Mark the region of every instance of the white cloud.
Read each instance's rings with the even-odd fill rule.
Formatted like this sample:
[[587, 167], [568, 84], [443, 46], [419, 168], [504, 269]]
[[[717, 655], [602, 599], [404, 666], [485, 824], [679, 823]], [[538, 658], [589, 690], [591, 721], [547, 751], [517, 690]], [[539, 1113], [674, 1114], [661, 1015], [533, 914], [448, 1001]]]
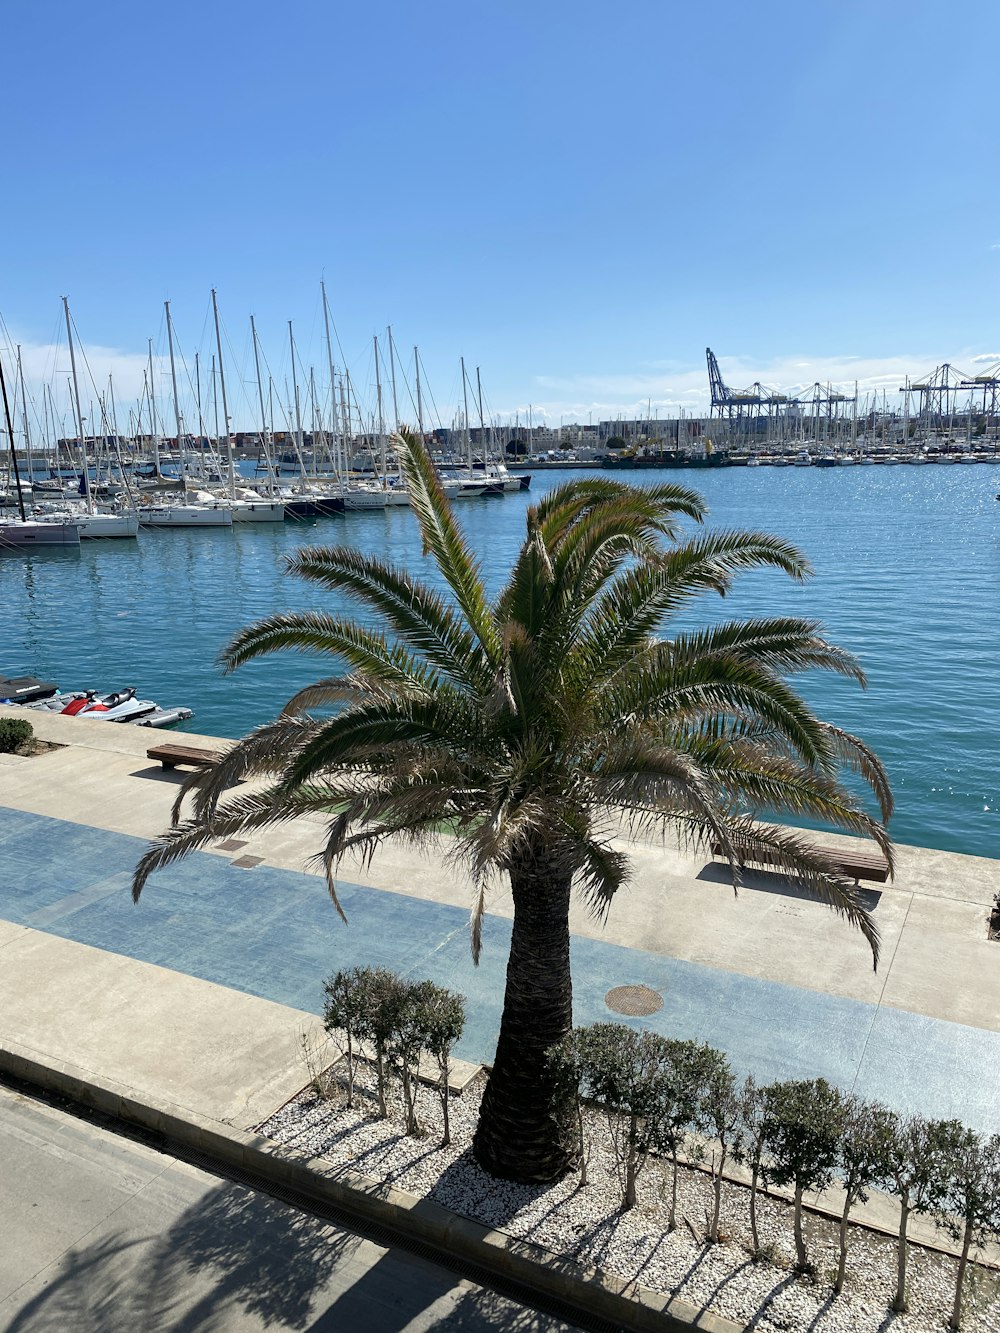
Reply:
[[[710, 402], [707, 368], [703, 360], [682, 368], [673, 363], [644, 362], [634, 372], [606, 375], [598, 373], [567, 377], [537, 375], [537, 401], [532, 401], [532, 417], [550, 422], [600, 420], [623, 416], [645, 416], [651, 402], [653, 416], [708, 414]], [[860, 400], [885, 393], [890, 402], [901, 402], [901, 390], [908, 376], [911, 383], [922, 379], [945, 360], [958, 367], [997, 363], [1000, 356], [964, 349], [936, 358], [933, 353], [904, 354], [882, 357], [864, 357], [849, 353], [832, 356], [787, 355], [764, 361], [741, 355], [718, 358], [723, 379], [730, 388], [740, 389], [757, 382], [792, 396], [811, 396], [814, 384], [830, 385], [837, 391], [853, 395], [855, 382]], [[517, 413], [525, 421], [528, 399], [499, 409], [504, 419]]]

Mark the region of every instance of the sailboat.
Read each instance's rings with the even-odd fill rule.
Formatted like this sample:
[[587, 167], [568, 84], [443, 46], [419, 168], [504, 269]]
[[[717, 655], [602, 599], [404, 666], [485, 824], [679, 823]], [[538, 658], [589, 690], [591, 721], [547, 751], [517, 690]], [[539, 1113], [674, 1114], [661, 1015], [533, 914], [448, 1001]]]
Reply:
[[[179, 499], [157, 503], [144, 503], [140, 509], [139, 520], [141, 525], [156, 528], [181, 527], [231, 527], [233, 522], [232, 509], [229, 503], [202, 489], [189, 493], [184, 468], [184, 451], [185, 435], [177, 388], [170, 303], [166, 301], [165, 306], [178, 447], [181, 456], [182, 490]], [[150, 410], [156, 471], [159, 472], [159, 436], [156, 430], [155, 396], [153, 386], [152, 356], [150, 347]]]
[[[285, 504], [272, 494], [265, 497], [247, 487], [237, 487], [224, 370], [216, 293], [214, 287], [211, 293], [218, 360], [219, 382], [221, 391], [226, 444], [228, 489], [227, 496], [233, 523], [268, 523], [283, 522], [285, 515]], [[202, 433], [200, 387], [199, 378], [198, 410], [199, 414], [199, 429]], [[216, 441], [219, 438], [216, 396]], [[213, 396], [215, 396], [215, 382], [213, 373]]]
[[18, 516], [0, 517], [0, 550], [37, 547], [74, 547], [79, 551], [80, 539], [79, 527], [75, 523], [65, 522], [39, 522], [28, 519], [26, 514], [7, 391], [2, 362], [0, 357], [0, 389], [2, 393], [6, 431], [10, 449], [11, 469], [16, 488]]
[[373, 340], [377, 403], [377, 426], [379, 446], [378, 474], [376, 479], [353, 482], [344, 486], [343, 494], [345, 509], [350, 512], [364, 512], [383, 511], [387, 508], [408, 505], [408, 497], [404, 485], [390, 486], [387, 474], [387, 451], [378, 339], [376, 335]]
[[[36, 505], [33, 512], [40, 522], [57, 524], [69, 522], [76, 524], [81, 539], [118, 538], [136, 539], [138, 532], [138, 511], [134, 506], [119, 504], [98, 505], [95, 501], [88, 463], [84, 422], [81, 409], [72, 324], [67, 297], [63, 299], [70, 355], [74, 407], [80, 443], [82, 500], [75, 503], [64, 498]], [[106, 437], [106, 425], [102, 401], [102, 428]]]

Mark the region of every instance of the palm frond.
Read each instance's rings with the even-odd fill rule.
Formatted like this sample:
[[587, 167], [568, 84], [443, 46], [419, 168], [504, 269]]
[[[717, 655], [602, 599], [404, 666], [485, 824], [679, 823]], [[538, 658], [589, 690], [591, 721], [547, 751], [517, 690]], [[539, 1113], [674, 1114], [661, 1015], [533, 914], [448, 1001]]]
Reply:
[[407, 480], [410, 506], [417, 518], [425, 551], [432, 555], [441, 574], [450, 588], [469, 625], [491, 661], [495, 663], [499, 647], [499, 638], [478, 566], [459, 528], [423, 442], [408, 431], [395, 438], [401, 466]]
[[[483, 668], [482, 654], [475, 638], [457, 615], [431, 587], [411, 577], [408, 572], [349, 546], [308, 548], [287, 559], [289, 571], [351, 598], [381, 618], [411, 651], [420, 653], [433, 665], [462, 684], [475, 685]], [[245, 661], [256, 647], [253, 627], [236, 638], [223, 657], [228, 669]], [[342, 649], [333, 649], [346, 657], [354, 650], [349, 643]]]

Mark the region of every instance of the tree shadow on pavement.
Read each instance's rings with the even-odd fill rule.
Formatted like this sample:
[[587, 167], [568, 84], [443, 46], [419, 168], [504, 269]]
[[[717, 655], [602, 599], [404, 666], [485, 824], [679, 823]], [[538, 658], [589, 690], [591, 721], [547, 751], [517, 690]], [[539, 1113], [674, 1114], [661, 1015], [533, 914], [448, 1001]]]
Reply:
[[406, 1253], [383, 1249], [321, 1220], [236, 1185], [227, 1183], [212, 1187], [161, 1233], [146, 1213], [132, 1229], [126, 1225], [89, 1245], [68, 1250], [56, 1267], [44, 1270], [22, 1292], [18, 1308], [5, 1305], [5, 1333], [206, 1333], [237, 1333], [257, 1329], [311, 1330], [315, 1333], [402, 1333], [437, 1329], [526, 1333], [555, 1333], [566, 1326], [469, 1284], [445, 1270]]
[[275, 1201], [231, 1184], [215, 1186], [162, 1233], [137, 1235], [120, 1231], [89, 1246], [68, 1250], [55, 1272], [44, 1274], [43, 1285], [6, 1324], [9, 1333], [38, 1333], [71, 1329], [76, 1333], [123, 1333], [141, 1329], [146, 1333], [186, 1333], [209, 1328], [276, 1327], [305, 1330], [311, 1325], [316, 1297], [361, 1243], [358, 1238]]

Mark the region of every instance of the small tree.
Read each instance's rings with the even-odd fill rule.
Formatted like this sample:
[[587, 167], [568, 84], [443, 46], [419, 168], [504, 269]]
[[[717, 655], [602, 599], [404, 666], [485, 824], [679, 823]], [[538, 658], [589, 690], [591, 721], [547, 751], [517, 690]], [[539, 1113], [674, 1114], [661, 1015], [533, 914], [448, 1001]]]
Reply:
[[325, 982], [324, 1026], [331, 1035], [335, 1032], [343, 1032], [345, 1040], [345, 1055], [347, 1066], [347, 1107], [353, 1106], [354, 1077], [357, 1057], [358, 1025], [362, 1018], [366, 1004], [365, 975], [370, 969], [353, 968], [348, 970], [340, 970]]
[[[576, 1030], [572, 1037], [582, 1093], [601, 1105], [612, 1123], [612, 1132], [624, 1176], [622, 1210], [634, 1207], [637, 1201], [637, 1179], [655, 1146], [659, 1146], [672, 1102], [671, 1095], [672, 1060], [669, 1043], [657, 1034], [644, 1030], [638, 1032], [623, 1025], [602, 1023]], [[626, 1122], [621, 1136], [615, 1136], [613, 1121], [620, 1117]]]
[[891, 1308], [903, 1314], [907, 1308], [906, 1284], [908, 1251], [907, 1231], [910, 1214], [933, 1212], [940, 1209], [949, 1183], [948, 1156], [960, 1126], [956, 1121], [930, 1121], [918, 1116], [902, 1119], [894, 1115], [893, 1133], [889, 1147], [888, 1167], [883, 1184], [900, 1199], [900, 1218], [897, 1255], [897, 1282]]
[[848, 1223], [850, 1210], [858, 1202], [867, 1202], [869, 1187], [886, 1176], [896, 1129], [894, 1114], [881, 1104], [868, 1103], [852, 1095], [844, 1100], [838, 1165], [845, 1196], [839, 1227], [839, 1263], [833, 1289], [838, 1293], [842, 1290], [846, 1271], [848, 1240]]
[[713, 1211], [708, 1230], [708, 1240], [717, 1243], [721, 1210], [723, 1174], [728, 1155], [739, 1146], [742, 1119], [740, 1090], [726, 1056], [720, 1051], [713, 1050], [705, 1062], [705, 1074], [697, 1111], [697, 1127], [715, 1140], [718, 1145], [718, 1151], [713, 1150], [711, 1163], [714, 1195]]
[[1000, 1231], [1000, 1134], [984, 1139], [971, 1130], [948, 1121], [946, 1152], [948, 1181], [944, 1191], [939, 1222], [957, 1242], [961, 1238], [962, 1246], [958, 1267], [954, 1300], [949, 1327], [957, 1331], [961, 1324], [963, 1289], [971, 1244], [982, 1244]]
[[406, 1120], [405, 1132], [409, 1135], [420, 1135], [420, 1127], [417, 1114], [418, 1073], [420, 1057], [426, 1042], [426, 1025], [420, 986], [397, 977], [397, 987], [386, 998], [386, 1011], [383, 1016], [386, 1030], [385, 1051], [387, 1062], [399, 1075], [403, 1098]]
[[558, 1103], [563, 1106], [576, 1105], [577, 1159], [581, 1187], [588, 1184], [589, 1148], [583, 1120], [583, 1099], [581, 1095], [581, 1029], [576, 1029], [551, 1048], [548, 1054], [548, 1068]]
[[767, 1127], [765, 1090], [758, 1086], [752, 1075], [748, 1075], [739, 1094], [740, 1132], [733, 1154], [736, 1161], [744, 1165], [749, 1165], [751, 1173], [749, 1212], [752, 1252], [755, 1259], [760, 1255], [761, 1250], [759, 1238], [757, 1214], [757, 1191], [762, 1169], [762, 1160], [767, 1141]]
[[797, 1268], [804, 1271], [809, 1267], [802, 1226], [802, 1201], [805, 1190], [823, 1189], [830, 1182], [837, 1160], [843, 1113], [842, 1095], [824, 1079], [775, 1082], [765, 1089], [766, 1132], [770, 1159], [764, 1168], [766, 1179], [780, 1186], [792, 1185], [794, 1190], [794, 1232]]
[[359, 1040], [369, 1042], [375, 1054], [379, 1116], [384, 1119], [388, 1114], [386, 1097], [387, 1089], [387, 1059], [390, 1042], [399, 1022], [399, 1012], [407, 984], [398, 975], [386, 968], [363, 967], [356, 970], [360, 1001], [355, 1023], [355, 1031]]
[[450, 1059], [452, 1050], [462, 1036], [466, 1018], [464, 997], [426, 980], [415, 987], [415, 996], [420, 1016], [422, 1048], [437, 1062], [439, 1074], [439, 1087], [443, 1117], [442, 1147], [450, 1145], [449, 1086]]
[[686, 1143], [689, 1131], [696, 1123], [705, 1085], [719, 1053], [706, 1044], [670, 1039], [666, 1043], [670, 1065], [669, 1076], [665, 1090], [667, 1100], [661, 1111], [654, 1144], [659, 1151], [668, 1153], [672, 1163], [671, 1197], [668, 1215], [667, 1231], [673, 1231], [676, 1226], [679, 1162], [678, 1158]]

